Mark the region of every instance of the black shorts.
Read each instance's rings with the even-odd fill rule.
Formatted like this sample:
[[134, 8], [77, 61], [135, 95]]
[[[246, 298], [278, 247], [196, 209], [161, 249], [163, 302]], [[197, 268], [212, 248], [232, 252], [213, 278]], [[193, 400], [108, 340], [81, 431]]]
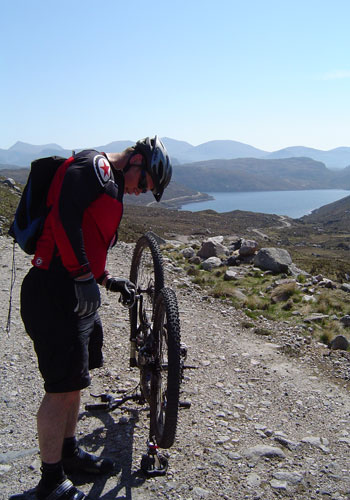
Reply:
[[33, 341], [35, 350], [38, 358], [39, 368], [45, 383], [44, 385], [45, 391], [51, 393], [68, 392], [80, 390], [90, 385], [89, 369], [101, 367], [103, 363], [102, 353], [103, 333], [101, 321], [97, 312], [81, 318], [74, 311], [76, 300], [74, 289], [74, 282], [63, 268], [46, 271], [33, 267], [23, 280], [21, 291], [21, 315], [27, 332]]

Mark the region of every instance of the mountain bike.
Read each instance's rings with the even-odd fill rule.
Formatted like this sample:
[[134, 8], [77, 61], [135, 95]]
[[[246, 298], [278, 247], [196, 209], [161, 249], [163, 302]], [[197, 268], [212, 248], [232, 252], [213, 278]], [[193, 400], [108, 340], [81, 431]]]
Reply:
[[148, 403], [150, 410], [150, 427], [147, 453], [143, 455], [141, 462], [141, 468], [147, 475], [157, 475], [165, 473], [167, 468], [167, 459], [158, 452], [158, 448], [170, 448], [175, 440], [179, 406], [189, 407], [191, 403], [179, 401], [180, 387], [183, 376], [184, 364], [187, 354], [187, 347], [180, 342], [180, 324], [177, 300], [175, 292], [170, 288], [164, 286], [164, 270], [161, 252], [153, 233], [148, 232], [137, 241], [132, 258], [130, 272], [130, 279], [136, 286], [136, 299], [129, 312], [130, 324], [130, 367], [139, 369], [140, 375], [140, 393], [125, 396], [118, 400], [108, 395], [100, 395], [103, 404], [97, 405], [87, 405], [86, 409], [113, 409], [131, 399], [136, 400], [140, 403]]
[[162, 257], [157, 241], [151, 233], [147, 233], [138, 240], [135, 247], [131, 263], [130, 280], [136, 284], [138, 299], [130, 310], [130, 366], [137, 366], [140, 371], [140, 383], [142, 395], [150, 406], [150, 439], [162, 448], [170, 448], [174, 443], [178, 416], [180, 387], [182, 377], [185, 354], [184, 349], [180, 342], [180, 325], [177, 301], [175, 292], [170, 288], [164, 286], [164, 271]]

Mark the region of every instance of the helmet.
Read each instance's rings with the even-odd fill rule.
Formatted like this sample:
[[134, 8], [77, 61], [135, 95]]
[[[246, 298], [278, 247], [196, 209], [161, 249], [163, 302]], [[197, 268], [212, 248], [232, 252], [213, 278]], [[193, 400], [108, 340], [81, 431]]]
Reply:
[[163, 194], [164, 190], [168, 185], [171, 179], [172, 173], [172, 167], [170, 158], [165, 147], [157, 135], [152, 139], [149, 137], [138, 141], [134, 148], [134, 152], [142, 154], [145, 160], [145, 168], [153, 180], [154, 186], [152, 192], [157, 202], [159, 202]]

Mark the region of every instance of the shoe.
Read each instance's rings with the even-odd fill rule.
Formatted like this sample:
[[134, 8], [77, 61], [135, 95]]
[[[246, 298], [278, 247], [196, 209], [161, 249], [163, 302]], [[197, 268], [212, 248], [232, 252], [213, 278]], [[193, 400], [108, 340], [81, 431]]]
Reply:
[[87, 453], [78, 447], [72, 457], [63, 457], [62, 462], [65, 473], [78, 473], [105, 474], [111, 472], [114, 468], [115, 462], [108, 458], [102, 457], [98, 457], [92, 454]]
[[57, 485], [55, 489], [48, 493], [44, 492], [42, 488], [39, 483], [36, 490], [36, 498], [42, 500], [81, 500], [86, 499], [86, 495], [81, 491], [74, 487], [73, 483], [69, 479], [65, 479], [64, 481]]

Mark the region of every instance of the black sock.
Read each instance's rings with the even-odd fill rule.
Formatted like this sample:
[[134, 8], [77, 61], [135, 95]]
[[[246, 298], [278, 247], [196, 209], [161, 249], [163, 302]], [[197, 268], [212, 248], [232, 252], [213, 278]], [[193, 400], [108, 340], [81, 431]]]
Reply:
[[62, 454], [62, 458], [66, 458], [74, 456], [75, 453], [78, 447], [78, 444], [76, 439], [73, 435], [73, 437], [65, 438], [63, 443]]
[[39, 499], [44, 498], [60, 483], [66, 478], [61, 461], [52, 464], [43, 462], [41, 467], [42, 475], [41, 480], [38, 486], [36, 494]]

